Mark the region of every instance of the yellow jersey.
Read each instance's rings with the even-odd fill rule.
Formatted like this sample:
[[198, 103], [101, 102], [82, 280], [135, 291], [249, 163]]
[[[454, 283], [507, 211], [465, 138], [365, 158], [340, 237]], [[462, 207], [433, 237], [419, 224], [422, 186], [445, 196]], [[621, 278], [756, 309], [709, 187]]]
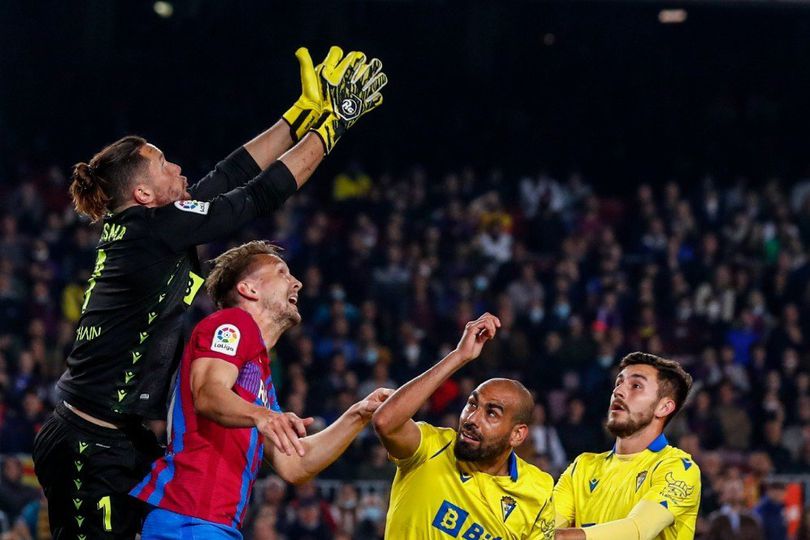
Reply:
[[555, 510], [557, 515], [557, 527], [585, 527], [626, 518], [634, 506], [641, 500], [651, 501], [664, 507], [674, 516], [674, 522], [656, 536], [656, 540], [693, 540], [701, 490], [700, 469], [689, 454], [669, 445], [666, 436], [662, 434], [642, 452], [630, 455], [619, 455], [612, 451], [599, 454], [584, 453], [577, 457], [561, 476], [554, 489]]
[[415, 453], [407, 459], [391, 459], [398, 466], [392, 487], [385, 533], [385, 540], [447, 540], [452, 537], [467, 540], [552, 540], [554, 536], [554, 508], [551, 498], [553, 483], [551, 476], [519, 458], [514, 452], [509, 457], [509, 476], [492, 475], [474, 470], [467, 463], [457, 460], [454, 454], [457, 433], [454, 429], [436, 427], [419, 421], [421, 440]]

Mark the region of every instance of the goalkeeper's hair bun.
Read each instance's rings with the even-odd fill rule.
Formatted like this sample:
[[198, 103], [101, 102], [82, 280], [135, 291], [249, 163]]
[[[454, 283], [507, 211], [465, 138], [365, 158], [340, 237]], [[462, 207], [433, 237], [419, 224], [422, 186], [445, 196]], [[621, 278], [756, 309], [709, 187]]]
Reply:
[[94, 156], [89, 163], [81, 162], [74, 165], [70, 190], [76, 210], [94, 221], [100, 220], [109, 211], [127, 202], [127, 189], [143, 166], [147, 163], [147, 159], [140, 154], [140, 150], [146, 143], [145, 139], [135, 136], [127, 136], [107, 146]]

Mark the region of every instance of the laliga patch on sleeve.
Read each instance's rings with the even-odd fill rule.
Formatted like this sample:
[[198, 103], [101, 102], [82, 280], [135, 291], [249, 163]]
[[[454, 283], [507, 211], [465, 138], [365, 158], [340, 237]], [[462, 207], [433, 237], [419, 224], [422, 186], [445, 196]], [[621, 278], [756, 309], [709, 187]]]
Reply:
[[217, 327], [214, 333], [210, 349], [231, 356], [236, 356], [238, 346], [240, 339], [240, 331], [232, 324], [224, 324]]
[[203, 215], [207, 215], [210, 203], [209, 202], [192, 200], [181, 200], [174, 203], [174, 204], [179, 210], [187, 212], [196, 213]]

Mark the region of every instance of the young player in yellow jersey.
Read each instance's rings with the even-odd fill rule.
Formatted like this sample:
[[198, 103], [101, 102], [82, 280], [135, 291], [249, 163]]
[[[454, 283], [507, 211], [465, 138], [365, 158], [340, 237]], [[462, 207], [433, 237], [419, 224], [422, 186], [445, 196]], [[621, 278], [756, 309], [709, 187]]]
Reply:
[[551, 540], [554, 536], [554, 512], [551, 496], [553, 482], [550, 476], [516, 456], [513, 450], [525, 441], [533, 408], [533, 397], [520, 382], [507, 379], [490, 379], [474, 390], [461, 414], [458, 431], [413, 421], [412, 417], [440, 385], [457, 370], [478, 357], [485, 342], [493, 338], [500, 323], [497, 317], [487, 313], [475, 321], [468, 322], [457, 348], [430, 369], [401, 387], [377, 410], [372, 420], [377, 433], [398, 469], [393, 483], [385, 533], [386, 540], [446, 540], [450, 538], [469, 540]]
[[692, 379], [677, 362], [646, 353], [634, 352], [622, 359], [607, 418], [607, 428], [617, 439], [612, 451], [599, 454], [584, 453], [577, 457], [559, 479], [554, 491], [558, 540], [693, 540], [701, 489], [699, 468], [688, 454], [670, 445], [663, 433], [665, 426], [681, 408], [691, 387]]

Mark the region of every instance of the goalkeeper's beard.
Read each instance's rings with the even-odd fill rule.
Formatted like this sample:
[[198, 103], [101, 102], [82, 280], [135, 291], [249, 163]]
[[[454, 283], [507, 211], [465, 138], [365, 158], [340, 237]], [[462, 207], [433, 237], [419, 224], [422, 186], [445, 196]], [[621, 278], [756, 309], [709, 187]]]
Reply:
[[500, 438], [490, 441], [480, 440], [478, 444], [476, 445], [464, 441], [459, 432], [454, 449], [454, 455], [458, 460], [472, 462], [488, 461], [502, 454], [506, 449], [510, 447], [509, 441], [510, 437], [509, 433]]
[[607, 430], [615, 437], [622, 438], [626, 438], [647, 427], [652, 421], [654, 417], [654, 407], [650, 407], [646, 414], [642, 413], [633, 414], [625, 409], [627, 417], [625, 420], [611, 419], [609, 411], [606, 424]]

